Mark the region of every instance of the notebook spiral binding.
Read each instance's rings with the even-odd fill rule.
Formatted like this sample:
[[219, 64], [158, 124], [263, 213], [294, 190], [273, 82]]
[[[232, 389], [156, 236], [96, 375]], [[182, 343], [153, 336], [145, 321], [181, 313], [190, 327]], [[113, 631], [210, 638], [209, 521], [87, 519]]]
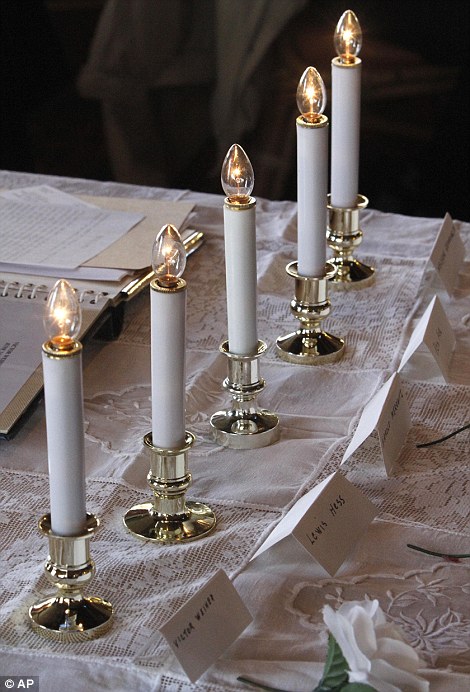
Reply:
[[[15, 281], [9, 281], [0, 280], [0, 298], [12, 297], [16, 298], [39, 299], [46, 300], [50, 291], [50, 287], [44, 284], [22, 283]], [[79, 303], [84, 303], [88, 300], [89, 304], [94, 305], [98, 304], [99, 300], [108, 296], [107, 292], [88, 289], [79, 290], [75, 289], [78, 294], [78, 299]]]

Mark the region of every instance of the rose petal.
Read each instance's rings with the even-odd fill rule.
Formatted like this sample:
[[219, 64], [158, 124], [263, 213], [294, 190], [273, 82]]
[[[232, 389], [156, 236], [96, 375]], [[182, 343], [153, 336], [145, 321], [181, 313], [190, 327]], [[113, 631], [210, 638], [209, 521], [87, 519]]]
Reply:
[[377, 692], [403, 692], [403, 689], [381, 679], [377, 679], [374, 675], [370, 674], [368, 676], [364, 677], [363, 673], [359, 672], [359, 673], [350, 672], [348, 678], [349, 682], [359, 682], [370, 685]]
[[387, 684], [392, 685], [396, 685], [399, 692], [427, 692], [429, 689], [429, 683], [419, 676], [391, 665], [386, 661], [377, 659], [372, 662], [371, 672], [369, 679], [369, 684], [379, 692], [389, 692], [388, 688], [382, 686]]
[[376, 635], [372, 619], [361, 606], [357, 606], [350, 612], [350, 620], [352, 625], [358, 648], [369, 658], [373, 657], [377, 649], [377, 642]]
[[414, 649], [404, 642], [394, 639], [382, 638], [378, 640], [378, 646], [376, 658], [384, 660], [391, 664], [409, 672], [414, 673], [423, 665]]
[[362, 652], [357, 645], [354, 630], [350, 622], [337, 611], [336, 612], [329, 606], [324, 606], [323, 611], [323, 617], [325, 623], [340, 647], [343, 654], [351, 670], [360, 670], [368, 672], [370, 668], [370, 661]]
[[368, 684], [380, 692], [426, 692], [430, 685], [416, 674], [421, 663], [417, 654], [404, 640], [398, 628], [387, 620], [376, 599], [360, 602], [356, 601], [343, 603], [335, 612], [329, 605], [323, 608], [324, 620], [341, 649], [350, 669], [349, 682], [359, 682]]

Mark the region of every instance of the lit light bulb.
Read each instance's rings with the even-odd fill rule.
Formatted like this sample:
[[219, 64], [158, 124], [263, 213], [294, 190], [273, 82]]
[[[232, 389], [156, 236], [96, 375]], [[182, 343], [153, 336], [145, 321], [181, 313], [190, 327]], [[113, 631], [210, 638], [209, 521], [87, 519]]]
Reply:
[[154, 242], [152, 250], [152, 266], [156, 276], [157, 281], [163, 286], [170, 287], [178, 283], [178, 278], [182, 276], [186, 265], [186, 252], [180, 235], [175, 226], [171, 224], [167, 224], [161, 228]]
[[336, 27], [334, 38], [334, 43], [337, 54], [343, 63], [350, 64], [355, 62], [355, 59], [358, 55], [362, 46], [362, 33], [360, 25], [355, 13], [351, 10], [346, 10], [342, 15]]
[[326, 91], [324, 83], [320, 74], [315, 68], [310, 66], [306, 68], [298, 84], [296, 98], [298, 108], [304, 119], [310, 122], [318, 121], [326, 105]]
[[45, 330], [50, 342], [54, 348], [61, 350], [67, 350], [74, 346], [75, 342], [75, 338], [79, 333], [81, 325], [81, 311], [79, 302], [76, 294], [73, 288], [68, 281], [60, 278], [55, 284], [48, 297], [43, 322]]
[[247, 155], [241, 146], [237, 144], [233, 144], [228, 151], [222, 166], [221, 177], [222, 186], [225, 193], [230, 202], [234, 203], [247, 204], [254, 186], [254, 174], [252, 166]]

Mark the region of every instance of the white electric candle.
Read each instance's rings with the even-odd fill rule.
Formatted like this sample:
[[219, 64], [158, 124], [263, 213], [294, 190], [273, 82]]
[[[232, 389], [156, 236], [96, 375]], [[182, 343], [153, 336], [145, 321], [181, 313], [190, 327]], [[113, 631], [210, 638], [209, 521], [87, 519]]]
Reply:
[[43, 346], [43, 369], [50, 493], [51, 528], [53, 533], [62, 536], [74, 536], [82, 534], [86, 528], [86, 506], [83, 399], [81, 344], [73, 339], [80, 327], [80, 309], [72, 287], [65, 280], [60, 280], [55, 286], [48, 299], [44, 323], [50, 339]]
[[338, 56], [332, 60], [332, 109], [331, 116], [332, 122], [331, 145], [331, 206], [341, 208], [351, 208], [356, 206], [357, 202], [359, 171], [361, 78], [362, 62], [357, 56], [361, 47], [362, 35], [359, 23], [356, 16], [351, 10], [347, 10], [339, 20], [335, 34], [335, 43]]
[[234, 144], [229, 150], [224, 161], [221, 178], [226, 197], [224, 205], [224, 226], [227, 304], [228, 340], [229, 351], [234, 354], [250, 356], [256, 353], [258, 347], [257, 324], [257, 273], [256, 250], [256, 200], [250, 196], [253, 188], [254, 177], [252, 168], [248, 158], [241, 146]]
[[185, 441], [185, 385], [186, 282], [180, 278], [185, 266], [186, 254], [180, 237], [175, 227], [170, 224], [162, 228], [155, 242], [152, 263], [157, 277], [151, 284], [151, 385], [152, 407], [152, 444], [156, 447], [176, 450], [181, 448]]
[[298, 212], [297, 216], [298, 272], [301, 276], [312, 277], [323, 277], [325, 273], [326, 251], [328, 151], [328, 119], [322, 114], [326, 101], [326, 96], [323, 81], [315, 68], [309, 67], [305, 71], [299, 83], [297, 94], [297, 102], [301, 115], [296, 120], [297, 140], [297, 196]]

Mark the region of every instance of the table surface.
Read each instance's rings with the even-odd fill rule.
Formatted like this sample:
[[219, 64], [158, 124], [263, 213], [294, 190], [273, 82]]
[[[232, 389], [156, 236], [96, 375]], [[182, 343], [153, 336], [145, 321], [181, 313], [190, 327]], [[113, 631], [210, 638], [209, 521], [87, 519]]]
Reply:
[[[312, 690], [321, 676], [328, 640], [320, 609], [327, 603], [337, 606], [344, 600], [377, 598], [386, 615], [398, 625], [425, 663], [432, 690], [465, 690], [470, 686], [470, 561], [451, 562], [409, 550], [407, 542], [451, 553], [469, 553], [469, 434], [468, 430], [440, 445], [418, 449], [415, 444], [440, 438], [470, 421], [470, 269], [466, 261], [451, 298], [442, 292], [426, 262], [443, 219], [412, 218], [365, 209], [360, 218], [365, 237], [357, 256], [378, 269], [375, 284], [363, 290], [330, 292], [333, 310], [324, 327], [346, 340], [346, 353], [339, 363], [312, 367], [285, 363], [275, 354], [275, 339], [298, 328], [288, 306], [295, 288], [284, 267], [296, 257], [296, 205], [292, 202], [257, 200], [258, 332], [269, 346], [259, 365], [266, 384], [258, 404], [278, 414], [283, 429], [278, 443], [253, 451], [223, 449], [213, 442], [208, 423], [213, 413], [230, 405], [222, 385], [228, 365], [218, 346], [227, 338], [223, 235], [223, 196], [6, 172], [2, 172], [0, 185], [6, 189], [44, 182], [70, 193], [194, 202], [190, 224], [206, 234], [205, 246], [189, 260], [185, 274], [188, 286], [187, 331], [187, 428], [197, 436], [188, 461], [193, 481], [187, 497], [209, 503], [219, 520], [214, 534], [187, 545], [162, 546], [139, 541], [123, 529], [122, 516], [132, 505], [149, 499], [146, 477], [150, 463], [141, 441], [151, 426], [148, 290], [128, 305], [123, 332], [114, 342], [89, 342], [84, 357], [84, 403], [86, 427], [87, 510], [98, 515], [103, 525], [90, 546], [98, 570], [90, 591], [111, 600], [117, 611], [113, 628], [97, 641], [63, 645], [40, 638], [28, 627], [27, 608], [50, 591], [43, 572], [48, 546], [37, 530], [37, 520], [49, 507], [44, 411], [42, 403], [13, 440], [0, 442], [2, 587], [0, 598], [2, 675], [40, 675], [41, 690], [179, 690], [241, 690], [238, 674], [296, 692]], [[436, 372], [428, 353], [416, 354], [401, 374], [413, 424], [393, 474], [387, 477], [376, 439], [360, 448], [340, 470], [377, 506], [378, 515], [334, 577], [330, 576], [290, 537], [251, 562], [250, 557], [297, 499], [338, 468], [365, 405], [397, 368], [411, 332], [437, 290], [457, 339], [448, 383]], [[220, 568], [226, 571], [253, 616], [253, 623], [196, 684], [192, 686], [157, 629]], [[470, 243], [470, 223], [455, 221], [468, 253]]]

